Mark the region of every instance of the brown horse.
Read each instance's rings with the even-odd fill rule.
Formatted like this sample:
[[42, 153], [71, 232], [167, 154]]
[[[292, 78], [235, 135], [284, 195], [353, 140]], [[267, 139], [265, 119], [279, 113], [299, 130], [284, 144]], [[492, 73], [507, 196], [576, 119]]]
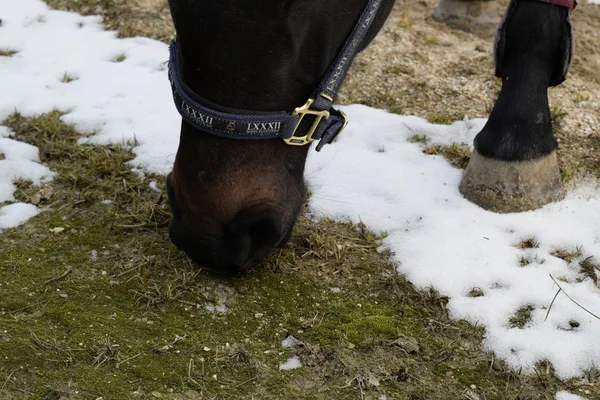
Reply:
[[[169, 229], [171, 241], [200, 265], [217, 270], [231, 272], [249, 268], [288, 240], [305, 197], [303, 174], [309, 146], [294, 146], [289, 144], [308, 144], [315, 125], [308, 117], [298, 125], [291, 140], [269, 137], [259, 140], [237, 137], [235, 119], [227, 123], [226, 115], [243, 117], [250, 112], [258, 117], [269, 112], [292, 112], [313, 98], [324, 76], [341, 80], [353, 57], [343, 53], [352, 41], [357, 52], [366, 47], [380, 30], [392, 8], [394, 0], [271, 1], [257, 2], [239, 1], [169, 0], [171, 12], [177, 33], [175, 76], [172, 80], [181, 92], [185, 92], [190, 103], [213, 110], [215, 114], [203, 114], [181, 100], [182, 94], [175, 91], [176, 104], [183, 116], [180, 143], [172, 173], [166, 178], [173, 216]], [[474, 153], [461, 185], [461, 192], [468, 198], [487, 208], [509, 210], [536, 208], [559, 197], [559, 176], [555, 153], [557, 143], [553, 136], [546, 89], [564, 81], [572, 56], [572, 37], [569, 14], [575, 2], [556, 0], [558, 6], [541, 1], [512, 0], [496, 36], [496, 75], [503, 79], [502, 90], [486, 125], [476, 138]], [[477, 2], [465, 0], [442, 0], [436, 11], [436, 17], [458, 26], [461, 19], [461, 3], [467, 9]], [[336, 91], [320, 99], [325, 105], [310, 117], [321, 117], [325, 121], [343, 118], [331, 107]], [[212, 130], [213, 117], [209, 115], [223, 116], [223, 128]], [[254, 125], [256, 133], [278, 124]], [[355, 36], [361, 25], [365, 31]]]

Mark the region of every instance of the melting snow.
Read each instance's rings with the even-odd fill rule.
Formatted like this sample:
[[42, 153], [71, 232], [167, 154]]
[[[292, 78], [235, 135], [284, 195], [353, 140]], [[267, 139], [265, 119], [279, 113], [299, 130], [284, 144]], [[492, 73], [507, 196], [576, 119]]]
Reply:
[[[465, 119], [449, 126], [433, 125], [417, 117], [404, 117], [358, 105], [345, 107], [351, 122], [339, 141], [318, 153], [311, 151], [306, 173], [313, 194], [309, 204], [315, 218], [327, 216], [342, 220], [362, 221], [374, 231], [389, 233], [383, 244], [390, 249], [400, 271], [418, 287], [431, 286], [450, 297], [449, 310], [452, 317], [466, 319], [486, 327], [485, 347], [507, 361], [511, 367], [531, 372], [536, 361], [551, 360], [560, 378], [580, 376], [582, 371], [600, 364], [600, 323], [561, 294], [556, 300], [547, 321], [543, 320], [557, 288], [549, 277], [554, 276], [569, 295], [592, 311], [600, 312], [600, 291], [591, 280], [580, 273], [578, 260], [569, 264], [551, 254], [554, 250], [582, 248], [583, 256], [600, 264], [600, 191], [589, 184], [571, 192], [565, 200], [533, 212], [500, 215], [484, 211], [460, 197], [457, 188], [462, 173], [440, 157], [423, 155], [421, 145], [406, 140], [415, 134], [428, 136], [434, 143], [464, 142], [469, 144], [486, 121]], [[0, 47], [17, 51], [12, 57], [0, 57], [0, 121], [16, 110], [28, 116], [58, 109], [68, 113], [62, 119], [81, 131], [97, 133], [88, 141], [100, 144], [137, 140], [136, 157], [130, 164], [136, 171], [165, 174], [172, 164], [178, 143], [180, 120], [173, 105], [165, 65], [169, 53], [166, 44], [143, 38], [117, 39], [115, 32], [104, 31], [99, 18], [51, 10], [39, 0], [1, 0]], [[0, 146], [5, 157], [0, 164], [0, 201], [13, 201], [14, 180], [27, 178], [38, 184], [52, 178], [52, 172], [39, 164], [36, 149], [10, 139], [7, 127], [0, 127]], [[39, 211], [35, 206], [16, 203], [0, 208], [0, 229], [21, 224]], [[511, 328], [508, 321], [523, 306], [532, 306], [531, 320], [521, 329]], [[540, 244], [538, 248], [520, 251], [515, 244], [532, 237]], [[296, 356], [279, 366], [283, 369], [300, 367], [300, 361]], [[517, 260], [523, 255], [532, 262], [523, 268]], [[65, 73], [76, 80], [63, 84]], [[482, 296], [468, 296], [475, 287]], [[578, 326], [572, 329], [569, 321], [577, 321]]]
[[300, 368], [302, 365], [300, 360], [299, 357], [295, 356], [280, 364], [279, 367], [280, 370], [288, 370]]
[[583, 397], [573, 394], [569, 392], [563, 391], [561, 391], [556, 394], [556, 400], [585, 400]]

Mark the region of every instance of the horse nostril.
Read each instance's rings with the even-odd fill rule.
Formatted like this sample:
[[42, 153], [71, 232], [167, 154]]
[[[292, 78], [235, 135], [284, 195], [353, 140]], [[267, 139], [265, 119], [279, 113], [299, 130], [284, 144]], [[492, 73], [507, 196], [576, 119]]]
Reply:
[[272, 209], [266, 208], [248, 208], [237, 213], [229, 222], [219, 226], [192, 224], [192, 220], [184, 216], [178, 217], [176, 202], [172, 200], [174, 215], [169, 225], [169, 236], [173, 244], [178, 248], [183, 251], [196, 263], [211, 269], [223, 272], [233, 272], [248, 269], [264, 258], [287, 237], [286, 231], [281, 214]]
[[266, 256], [278, 245], [281, 240], [283, 233], [283, 226], [281, 214], [270, 208], [248, 208], [239, 212], [224, 229], [224, 234], [220, 246], [220, 256], [229, 265], [230, 269], [241, 270], [249, 268]]

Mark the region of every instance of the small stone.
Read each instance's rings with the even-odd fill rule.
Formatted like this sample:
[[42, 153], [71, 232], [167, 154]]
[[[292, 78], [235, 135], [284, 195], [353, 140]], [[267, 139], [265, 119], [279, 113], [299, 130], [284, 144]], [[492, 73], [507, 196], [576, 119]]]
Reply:
[[206, 352], [209, 352], [211, 349], [209, 347], [205, 347], [202, 349]]
[[380, 381], [376, 376], [372, 375], [370, 375], [368, 381], [369, 385], [376, 387], [377, 387], [380, 385]]
[[406, 335], [402, 335], [391, 344], [393, 344], [399, 347], [404, 350], [408, 353], [418, 353], [420, 350], [420, 348], [417, 340], [411, 337], [405, 336]]
[[575, 320], [571, 320], [570, 319], [569, 324], [572, 328], [578, 328], [580, 325], [581, 324], [577, 321]]
[[57, 227], [49, 229], [50, 232], [57, 234], [62, 232], [66, 229], [63, 227]]
[[156, 348], [156, 351], [160, 353], [168, 352], [170, 348], [170, 346], [166, 345]]
[[51, 198], [53, 194], [53, 188], [50, 186], [41, 189], [31, 197], [31, 203], [35, 205], [39, 204], [42, 200], [47, 200]]

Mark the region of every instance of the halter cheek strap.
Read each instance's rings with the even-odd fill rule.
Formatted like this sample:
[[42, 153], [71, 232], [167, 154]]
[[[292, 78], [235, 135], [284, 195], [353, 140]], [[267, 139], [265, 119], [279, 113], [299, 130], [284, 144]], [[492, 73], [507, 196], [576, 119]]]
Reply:
[[[249, 140], [283, 139], [287, 145], [303, 146], [315, 140], [321, 140], [315, 150], [319, 151], [324, 145], [332, 142], [347, 124], [346, 115], [333, 107], [337, 93], [383, 0], [369, 0], [358, 21], [335, 60], [308, 101], [291, 112], [261, 112], [245, 110], [227, 110], [204, 99], [194, 92], [182, 81], [180, 58], [180, 49], [177, 41], [173, 40], [170, 46], [169, 75], [175, 105], [183, 120], [202, 131], [213, 135], [232, 139]], [[300, 136], [295, 135], [300, 124], [305, 117], [312, 118], [313, 122], [307, 134]]]

